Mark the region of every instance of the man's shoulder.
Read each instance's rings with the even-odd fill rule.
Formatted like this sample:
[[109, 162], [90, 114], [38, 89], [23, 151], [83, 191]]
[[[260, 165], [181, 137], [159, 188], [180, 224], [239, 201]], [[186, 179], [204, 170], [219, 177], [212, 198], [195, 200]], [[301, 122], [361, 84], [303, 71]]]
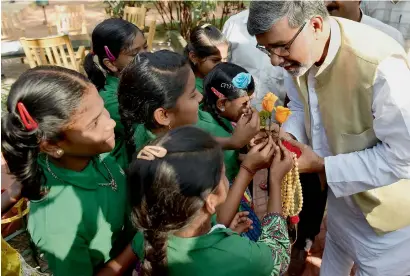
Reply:
[[403, 43], [404, 40], [402, 35], [400, 31], [393, 27], [387, 24], [386, 24], [379, 20], [375, 18], [365, 15], [364, 14], [361, 23], [370, 26], [383, 32], [393, 38], [400, 43]]
[[231, 24], [235, 24], [246, 23], [249, 15], [249, 10], [245, 10], [233, 15], [225, 22], [224, 27]]

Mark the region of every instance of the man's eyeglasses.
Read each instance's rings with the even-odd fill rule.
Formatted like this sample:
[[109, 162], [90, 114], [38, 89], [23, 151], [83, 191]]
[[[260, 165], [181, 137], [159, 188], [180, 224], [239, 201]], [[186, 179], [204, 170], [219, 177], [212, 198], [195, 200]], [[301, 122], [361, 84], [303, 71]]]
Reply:
[[285, 57], [290, 55], [290, 51], [289, 50], [291, 47], [293, 43], [301, 32], [307, 23], [306, 21], [299, 29], [297, 33], [295, 35], [289, 42], [282, 46], [279, 46], [267, 48], [258, 44], [257, 43], [256, 48], [260, 50], [266, 54], [270, 57], [271, 57], [272, 53], [282, 57]]

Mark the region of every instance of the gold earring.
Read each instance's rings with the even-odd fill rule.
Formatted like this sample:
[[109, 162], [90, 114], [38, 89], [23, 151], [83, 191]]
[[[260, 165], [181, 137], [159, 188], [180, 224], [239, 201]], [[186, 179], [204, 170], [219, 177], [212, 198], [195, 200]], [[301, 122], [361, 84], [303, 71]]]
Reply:
[[56, 152], [57, 156], [60, 157], [64, 154], [64, 150], [62, 149], [58, 149]]

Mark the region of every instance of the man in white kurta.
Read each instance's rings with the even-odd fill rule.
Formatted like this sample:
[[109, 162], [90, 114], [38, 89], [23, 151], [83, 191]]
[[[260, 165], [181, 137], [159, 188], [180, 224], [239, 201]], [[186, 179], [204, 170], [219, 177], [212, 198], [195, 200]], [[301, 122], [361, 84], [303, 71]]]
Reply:
[[[401, 134], [393, 138], [403, 151], [396, 154], [397, 159], [388, 158], [385, 152], [389, 146], [383, 143], [366, 153], [354, 153], [346, 155], [332, 156], [327, 140], [326, 133], [321, 121], [321, 117], [315, 91], [315, 81], [314, 77], [320, 68], [313, 66], [308, 73], [308, 82], [312, 123], [312, 148], [319, 155], [325, 158], [326, 177], [329, 188], [328, 196], [327, 227], [329, 233], [327, 237], [321, 275], [348, 275], [354, 261], [360, 262], [368, 267], [366, 273], [361, 275], [387, 275], [391, 276], [410, 275], [410, 227], [386, 235], [382, 238], [378, 237], [365, 220], [361, 211], [354, 203], [350, 195], [375, 187], [390, 180], [395, 164], [403, 170], [408, 169], [407, 173], [410, 178], [410, 147], [407, 151], [405, 145], [410, 145], [410, 72], [407, 66], [402, 62], [393, 58], [388, 58], [379, 67], [373, 98], [373, 113], [375, 117], [375, 132], [379, 139], [388, 135], [392, 128], [397, 129]], [[292, 78], [284, 81], [290, 100], [289, 107], [293, 113], [284, 125], [284, 130], [293, 135], [301, 142], [308, 144], [304, 127], [304, 111]], [[340, 30], [334, 20], [330, 20], [331, 29], [332, 33], [328, 52], [325, 62], [331, 63], [340, 46]], [[396, 271], [395, 274], [384, 274], [382, 269], [389, 271]], [[390, 247], [394, 248], [384, 256], [385, 249]], [[403, 263], [403, 256], [407, 256], [408, 263]], [[407, 237], [407, 242], [401, 244], [403, 237]], [[341, 249], [336, 243], [341, 243], [345, 246]], [[402, 162], [407, 162], [408, 166], [402, 166]], [[368, 168], [380, 168], [375, 171]], [[386, 122], [395, 122], [387, 125]]]
[[400, 31], [393, 27], [377, 19], [364, 14], [360, 7], [360, 1], [325, 1], [326, 6], [331, 16], [336, 16], [341, 17], [361, 23], [368, 25], [372, 27], [381, 31], [390, 36], [398, 42], [401, 46], [405, 47], [405, 42], [403, 36]]
[[[304, 105], [294, 81], [287, 79], [285, 85], [288, 89], [289, 105], [293, 113], [285, 124], [284, 129], [291, 134], [300, 142], [311, 145], [312, 149], [297, 142], [293, 143], [302, 148], [302, 156], [299, 162], [301, 171], [325, 172], [328, 188], [328, 231], [321, 272], [324, 276], [348, 275], [354, 262], [358, 267], [356, 275], [381, 276], [393, 276], [410, 275], [410, 225], [383, 235], [377, 235], [364, 216], [362, 211], [354, 201], [352, 195], [389, 185], [402, 179], [410, 179], [410, 68], [403, 59], [395, 56], [389, 56], [379, 63], [376, 72], [372, 93], [371, 111], [374, 119], [372, 128], [379, 142], [374, 147], [350, 153], [334, 155], [329, 145], [328, 135], [323, 123], [324, 119], [320, 112], [326, 108], [319, 105], [317, 89], [324, 86], [322, 82], [318, 87], [317, 80], [323, 72], [322, 66], [331, 67], [340, 53], [341, 45], [341, 30], [336, 20], [326, 15], [321, 6], [313, 1], [304, 1], [304, 4], [297, 3], [283, 4], [276, 2], [252, 2], [250, 9], [250, 18], [255, 18], [254, 22], [248, 22], [248, 29], [251, 34], [255, 34], [259, 44], [264, 47], [271, 57], [272, 64], [281, 64], [295, 77], [306, 76], [308, 95], [308, 108]], [[308, 46], [316, 46], [319, 52], [310, 49], [305, 52], [308, 57], [303, 60], [304, 40], [309, 41]], [[291, 11], [299, 9], [305, 11], [303, 15]], [[306, 117], [310, 120], [309, 131], [306, 126]], [[296, 16], [306, 16], [298, 21]], [[409, 210], [397, 210], [402, 214]], [[288, 26], [302, 22], [299, 26]], [[294, 46], [289, 46], [289, 40]], [[283, 9], [287, 11], [281, 15]], [[287, 34], [288, 40], [284, 38]]]

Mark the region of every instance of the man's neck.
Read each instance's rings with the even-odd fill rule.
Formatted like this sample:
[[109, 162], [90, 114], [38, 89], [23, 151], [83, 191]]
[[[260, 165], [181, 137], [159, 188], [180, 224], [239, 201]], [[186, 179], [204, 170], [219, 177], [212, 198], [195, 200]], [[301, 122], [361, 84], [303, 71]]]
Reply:
[[328, 26], [328, 30], [326, 30], [327, 33], [327, 37], [326, 42], [323, 49], [321, 58], [314, 64], [317, 66], [321, 66], [325, 60], [327, 56], [330, 43], [331, 35], [330, 23]]

